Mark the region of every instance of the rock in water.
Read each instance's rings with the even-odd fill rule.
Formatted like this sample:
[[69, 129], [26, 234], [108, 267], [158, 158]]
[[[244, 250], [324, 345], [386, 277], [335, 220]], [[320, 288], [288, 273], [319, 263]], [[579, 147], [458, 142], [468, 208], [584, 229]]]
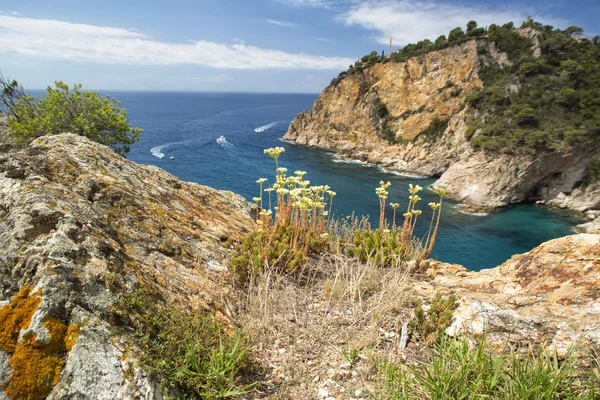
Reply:
[[139, 366], [135, 348], [112, 315], [120, 295], [133, 293], [143, 282], [157, 297], [214, 313], [224, 321], [228, 321], [233, 294], [223, 282], [226, 271], [209, 269], [208, 265], [224, 262], [228, 251], [222, 244], [229, 238], [238, 238], [252, 227], [251, 205], [239, 195], [179, 180], [158, 168], [138, 165], [120, 156], [107, 147], [72, 133], [39, 138], [28, 147], [17, 151], [0, 153], [0, 399], [17, 394], [31, 398], [158, 399], [162, 397], [157, 386]]

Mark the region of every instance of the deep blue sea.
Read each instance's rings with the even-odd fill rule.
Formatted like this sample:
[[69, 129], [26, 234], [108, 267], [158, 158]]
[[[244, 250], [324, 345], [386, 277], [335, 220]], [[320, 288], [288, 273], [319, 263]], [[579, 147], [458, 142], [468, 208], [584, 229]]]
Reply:
[[[317, 95], [283, 94], [249, 94], [116, 92], [111, 94], [122, 102], [122, 106], [126, 108], [132, 124], [145, 130], [140, 139], [133, 147], [127, 158], [139, 163], [155, 165], [182, 179], [236, 192], [250, 199], [258, 194], [257, 178], [266, 176], [272, 184], [274, 175], [274, 161], [262, 153], [264, 148], [282, 145], [286, 150], [279, 161], [291, 172], [300, 169], [308, 172], [305, 178], [313, 184], [328, 184], [337, 194], [334, 201], [335, 212], [339, 217], [353, 213], [367, 215], [378, 218], [378, 199], [374, 191], [380, 180], [391, 181], [389, 202], [400, 202], [402, 211], [407, 205], [407, 189], [409, 182], [425, 187], [433, 183], [433, 179], [413, 179], [384, 172], [377, 167], [353, 163], [341, 162], [328, 152], [291, 145], [279, 140], [285, 133], [289, 124], [298, 112], [310, 109]], [[433, 257], [443, 261], [461, 264], [474, 271], [498, 265], [517, 253], [526, 252], [544, 241], [572, 233], [572, 227], [580, 221], [572, 213], [549, 210], [535, 205], [520, 205], [482, 216], [468, 215], [455, 210], [456, 203], [447, 200], [443, 211], [441, 225]], [[423, 190], [420, 205], [424, 212], [416, 234], [423, 235], [428, 227], [429, 208], [426, 203], [436, 200], [436, 194]]]

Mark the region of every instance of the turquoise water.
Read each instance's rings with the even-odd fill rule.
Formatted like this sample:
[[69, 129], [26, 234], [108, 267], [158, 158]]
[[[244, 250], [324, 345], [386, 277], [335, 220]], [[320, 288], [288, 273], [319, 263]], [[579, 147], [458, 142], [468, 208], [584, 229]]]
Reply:
[[[401, 203], [400, 210], [406, 208], [408, 183], [414, 183], [425, 187], [433, 183], [433, 179], [412, 179], [384, 172], [375, 166], [341, 162], [330, 153], [314, 149], [291, 145], [280, 140], [291, 121], [300, 110], [309, 110], [317, 95], [186, 93], [140, 93], [122, 92], [113, 94], [128, 111], [132, 124], [146, 129], [142, 139], [132, 147], [128, 157], [136, 162], [158, 166], [182, 179], [236, 192], [250, 199], [258, 194], [256, 179], [266, 176], [272, 184], [274, 173], [274, 162], [263, 153], [264, 148], [282, 146], [286, 148], [280, 163], [291, 171], [299, 169], [309, 172], [306, 177], [314, 184], [328, 184], [337, 194], [334, 205], [336, 215], [342, 216], [354, 213], [378, 217], [378, 199], [374, 191], [380, 180], [391, 181], [389, 201]], [[466, 215], [456, 210], [455, 203], [448, 201], [444, 207], [440, 229], [433, 257], [446, 262], [459, 263], [474, 270], [496, 266], [517, 253], [525, 252], [547, 240], [572, 233], [572, 227], [580, 221], [571, 213], [550, 210], [536, 205], [520, 205], [483, 216]], [[424, 235], [428, 226], [429, 211], [428, 202], [436, 200], [437, 195], [423, 190], [421, 206], [424, 212], [417, 230], [417, 235]]]

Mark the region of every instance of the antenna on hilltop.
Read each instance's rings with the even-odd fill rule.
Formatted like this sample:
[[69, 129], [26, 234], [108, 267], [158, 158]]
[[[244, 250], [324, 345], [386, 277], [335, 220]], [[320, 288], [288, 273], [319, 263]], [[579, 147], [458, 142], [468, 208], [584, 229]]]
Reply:
[[389, 49], [388, 56], [390, 56], [391, 58], [392, 48], [392, 36], [390, 36]]

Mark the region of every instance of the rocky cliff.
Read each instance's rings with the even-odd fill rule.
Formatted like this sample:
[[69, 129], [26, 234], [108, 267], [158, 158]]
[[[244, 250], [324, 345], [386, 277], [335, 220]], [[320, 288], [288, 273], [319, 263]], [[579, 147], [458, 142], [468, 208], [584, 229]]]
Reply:
[[[130, 327], [118, 311], [121, 299], [143, 287], [161, 302], [172, 302], [211, 314], [226, 324], [236, 324], [238, 297], [226, 268], [229, 252], [222, 242], [239, 238], [254, 226], [250, 204], [237, 195], [182, 181], [157, 168], [138, 165], [121, 157], [108, 148], [76, 135], [65, 134], [40, 138], [24, 149], [0, 151], [0, 399], [44, 398], [111, 399], [161, 399], [164, 393], [138, 360], [142, 351], [128, 333]], [[448, 333], [466, 332], [477, 335], [485, 329], [494, 343], [538, 341], [562, 354], [575, 342], [583, 344], [579, 350], [600, 347], [600, 234], [581, 234], [553, 240], [494, 269], [473, 273], [459, 266], [433, 262], [426, 275], [408, 279], [409, 290], [428, 302], [435, 292], [455, 292], [462, 300]], [[319, 311], [312, 296], [310, 304], [294, 313]], [[301, 323], [302, 317], [286, 319], [285, 324]]]
[[230, 305], [235, 296], [222, 281], [228, 252], [222, 244], [229, 238], [238, 238], [252, 226], [249, 203], [237, 195], [182, 181], [157, 168], [138, 165], [123, 158], [108, 148], [71, 133], [40, 138], [23, 150], [0, 155], [0, 399], [68, 398], [89, 399], [162, 398], [157, 386], [138, 365], [136, 347], [124, 333], [127, 328], [115, 320], [115, 308], [121, 295], [133, 293], [142, 285], [163, 301], [167, 300], [212, 313], [225, 322], [229, 320]]
[[467, 271], [464, 267], [440, 263], [434, 264], [428, 273], [432, 280], [424, 289], [437, 290], [445, 289], [455, 293], [462, 299], [448, 332], [453, 335], [462, 332], [480, 334], [486, 331], [489, 339], [500, 346], [505, 345], [508, 336], [513, 343], [544, 343], [548, 352], [557, 352], [562, 357], [577, 343], [584, 352], [591, 348], [597, 348], [600, 344], [600, 297], [598, 291], [600, 284], [600, 234], [579, 234], [553, 240], [545, 243], [525, 254], [517, 255], [498, 267], [478, 272]]
[[[484, 86], [479, 74], [483, 63], [493, 63], [500, 67], [508, 67], [511, 63], [507, 55], [497, 50], [493, 42], [480, 39], [411, 58], [404, 62], [377, 63], [359, 72], [350, 75], [324, 90], [308, 113], [302, 112], [292, 122], [284, 139], [295, 144], [318, 147], [382, 166], [389, 170], [424, 177], [440, 177], [435, 185], [447, 188], [451, 196], [467, 204], [473, 210], [488, 210], [528, 200], [553, 200], [561, 193], [571, 192], [585, 176], [591, 158], [600, 151], [600, 143], [572, 146], [560, 150], [525, 154], [492, 154], [481, 151], [475, 151], [465, 136], [472, 113], [467, 103], [467, 97], [475, 89]], [[577, 209], [593, 209], [599, 198], [595, 196], [587, 201], [578, 205]], [[539, 56], [539, 39], [535, 35], [532, 40], [533, 54]], [[520, 86], [509, 84], [503, 89], [508, 93], [517, 93]], [[521, 34], [530, 38], [531, 32], [525, 30]], [[488, 54], [485, 59], [478, 54]]]

